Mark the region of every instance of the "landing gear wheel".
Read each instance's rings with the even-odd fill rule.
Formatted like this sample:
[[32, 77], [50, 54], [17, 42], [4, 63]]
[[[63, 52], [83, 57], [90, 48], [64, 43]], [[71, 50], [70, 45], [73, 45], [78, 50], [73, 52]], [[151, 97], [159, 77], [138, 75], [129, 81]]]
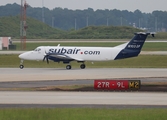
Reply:
[[23, 69], [24, 68], [23, 61], [21, 58], [20, 64], [19, 68], [20, 66], [20, 69]]
[[85, 69], [86, 65], [85, 64], [81, 64], [80, 67], [81, 69]]
[[24, 68], [24, 65], [21, 65], [19, 66], [21, 70], [22, 69]]
[[66, 68], [68, 70], [72, 69], [71, 68], [71, 65], [67, 65]]

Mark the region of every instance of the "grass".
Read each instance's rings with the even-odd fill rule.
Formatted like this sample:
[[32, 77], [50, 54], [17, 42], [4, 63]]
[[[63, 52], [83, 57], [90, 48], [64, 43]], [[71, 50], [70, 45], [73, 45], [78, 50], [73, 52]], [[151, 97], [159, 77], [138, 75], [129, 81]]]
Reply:
[[0, 109], [0, 119], [3, 120], [47, 120], [91, 120], [95, 119], [98, 120], [166, 120], [167, 116], [167, 109], [117, 109], [97, 108], [56, 108], [52, 109], [50, 108], [40, 109], [36, 108], [26, 109], [19, 109], [14, 108], [10, 109]]
[[155, 43], [157, 42], [153, 43], [148, 43], [146, 42], [143, 47], [142, 50], [145, 51], [167, 51], [167, 42], [161, 42]]
[[[107, 42], [58, 42], [60, 43], [56, 42], [40, 43], [35, 42], [33, 43], [26, 43], [26, 50], [34, 50], [36, 47], [41, 46], [57, 46], [59, 44], [62, 46], [86, 46], [101, 47], [114, 47], [114, 46], [122, 44], [121, 42], [109, 42], [111, 43]], [[142, 50], [145, 51], [167, 51], [167, 42], [163, 42], [153, 43], [146, 42], [143, 47]], [[20, 50], [21, 49], [20, 44], [21, 43], [13, 43], [17, 46], [17, 50]]]
[[[167, 61], [167, 56], [165, 55], [140, 55], [137, 57], [131, 58], [119, 60], [112, 61], [100, 62], [94, 62], [93, 64], [90, 62], [85, 62], [87, 68], [167, 68], [167, 64], [166, 59]], [[40, 61], [24, 61], [24, 66], [27, 68], [65, 68], [66, 65], [61, 62], [62, 63], [57, 63], [50, 61], [50, 62], [48, 65], [46, 62]], [[4, 67], [6, 68], [10, 67], [15, 68], [19, 67], [20, 63], [20, 58], [19, 60], [18, 55], [0, 55], [0, 67]], [[72, 67], [75, 68], [79, 68], [80, 65], [81, 64], [74, 61], [75, 62], [71, 62]]]
[[[54, 35], [54, 37], [60, 36], [62, 34], [66, 33], [65, 31], [53, 28], [51, 26], [47, 25], [42, 22], [32, 18], [28, 17], [27, 18], [27, 23], [28, 27], [27, 38], [49, 38]], [[12, 16], [4, 17], [0, 17], [0, 36], [11, 36], [13, 38], [20, 38], [20, 17], [19, 15], [17, 16]]]

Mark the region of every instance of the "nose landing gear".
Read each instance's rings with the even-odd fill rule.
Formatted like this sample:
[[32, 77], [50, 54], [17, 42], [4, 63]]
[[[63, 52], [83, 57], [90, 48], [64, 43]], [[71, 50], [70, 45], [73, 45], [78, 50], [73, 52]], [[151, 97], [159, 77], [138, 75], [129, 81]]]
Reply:
[[19, 65], [20, 69], [22, 69], [24, 68], [23, 61], [23, 60], [20, 61], [20, 67]]
[[24, 68], [24, 65], [21, 65], [19, 66], [21, 70], [22, 69]]

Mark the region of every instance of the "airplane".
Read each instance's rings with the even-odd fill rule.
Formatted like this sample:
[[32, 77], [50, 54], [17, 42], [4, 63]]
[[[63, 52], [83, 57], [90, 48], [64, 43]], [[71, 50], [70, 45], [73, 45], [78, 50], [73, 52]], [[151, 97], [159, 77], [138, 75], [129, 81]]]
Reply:
[[154, 34], [156, 33], [136, 32], [138, 33], [134, 33], [135, 35], [129, 42], [113, 47], [80, 47], [72, 46], [74, 47], [66, 46], [60, 46], [60, 44], [57, 46], [40, 46], [35, 49], [36, 50], [25, 52], [19, 55], [19, 57], [21, 60], [20, 65], [20, 69], [22, 69], [24, 68], [23, 61], [26, 60], [46, 61], [48, 64], [50, 60], [56, 62], [62, 62], [65, 64], [67, 64], [66, 69], [69, 70], [73, 67], [70, 64], [71, 61], [76, 61], [82, 64], [80, 66], [81, 69], [85, 69], [86, 67], [87, 66], [83, 63], [86, 61], [92, 61], [90, 62], [99, 61], [106, 61], [122, 59], [127, 58], [134, 57], [138, 56], [148, 35], [152, 35], [154, 38]]

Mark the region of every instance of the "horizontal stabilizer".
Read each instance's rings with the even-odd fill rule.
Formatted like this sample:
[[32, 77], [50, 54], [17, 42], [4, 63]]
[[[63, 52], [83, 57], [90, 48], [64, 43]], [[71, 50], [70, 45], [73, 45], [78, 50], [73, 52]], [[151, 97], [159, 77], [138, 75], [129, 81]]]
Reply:
[[133, 34], [138, 35], [152, 35], [153, 38], [156, 33], [157, 32], [155, 32], [137, 32]]

